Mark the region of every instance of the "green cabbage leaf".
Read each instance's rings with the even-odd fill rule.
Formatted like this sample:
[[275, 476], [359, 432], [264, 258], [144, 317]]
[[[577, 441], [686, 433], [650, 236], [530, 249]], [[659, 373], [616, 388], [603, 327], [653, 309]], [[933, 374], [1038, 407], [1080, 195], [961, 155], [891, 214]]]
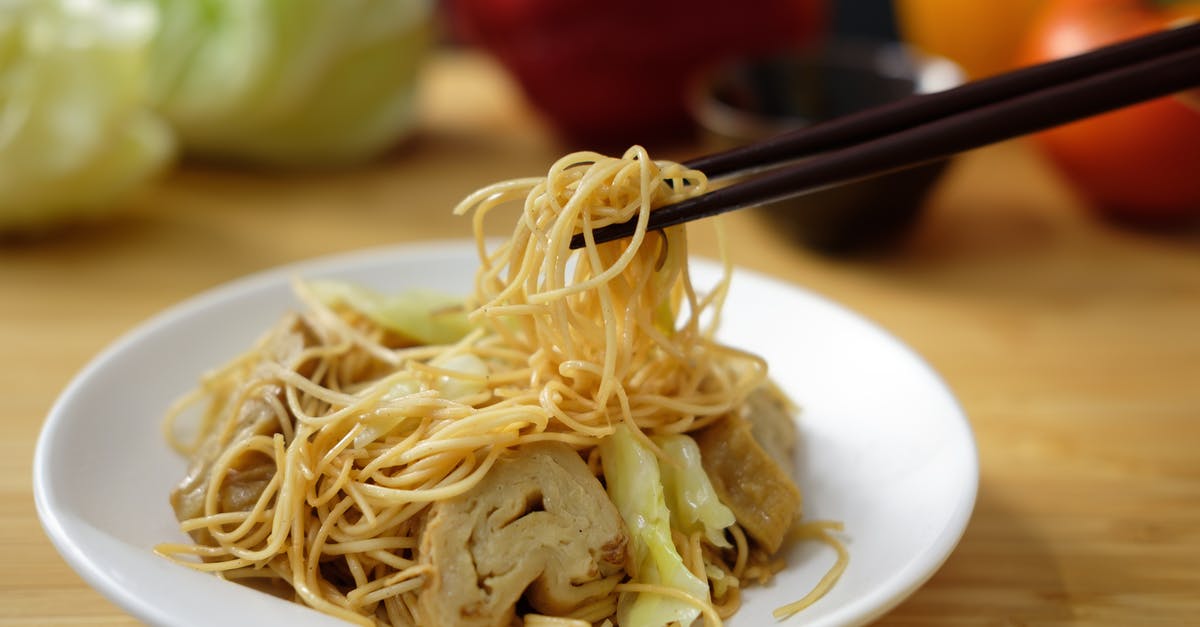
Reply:
[[703, 532], [708, 541], [715, 546], [731, 547], [723, 531], [735, 523], [735, 517], [731, 510], [720, 501], [702, 465], [699, 447], [691, 437], [681, 434], [655, 436], [654, 441], [673, 463], [660, 464], [662, 480], [674, 527], [687, 535], [697, 531]]
[[328, 306], [344, 305], [356, 310], [378, 325], [421, 344], [434, 345], [454, 344], [462, 338], [473, 328], [467, 319], [462, 299], [430, 290], [415, 289], [395, 294], [384, 294], [363, 286], [338, 280], [313, 280], [304, 285], [320, 301]]
[[[631, 537], [635, 582], [657, 584], [673, 587], [701, 600], [708, 600], [708, 586], [686, 568], [671, 538], [671, 513], [665, 500], [658, 462], [650, 449], [636, 439], [627, 426], [619, 425], [613, 434], [601, 443], [601, 455], [607, 491], [628, 527]], [[670, 597], [649, 593], [628, 593], [622, 595], [618, 608], [618, 622], [621, 627], [660, 627], [674, 622], [690, 626], [701, 612], [695, 605]]]

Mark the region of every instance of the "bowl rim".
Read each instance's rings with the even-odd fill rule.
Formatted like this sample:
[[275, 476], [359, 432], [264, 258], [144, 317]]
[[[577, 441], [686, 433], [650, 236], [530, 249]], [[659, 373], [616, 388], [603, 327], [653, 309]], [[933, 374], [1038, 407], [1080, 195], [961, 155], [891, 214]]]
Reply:
[[[908, 80], [915, 86], [910, 96], [932, 93], [956, 87], [966, 82], [965, 72], [954, 62], [946, 57], [930, 54], [903, 42], [865, 39], [828, 40], [822, 44], [734, 58], [715, 64], [697, 73], [689, 85], [686, 97], [687, 108], [696, 124], [705, 131], [738, 143], [746, 143], [777, 134], [811, 126], [833, 118], [808, 120], [758, 114], [729, 104], [715, 97], [714, 91], [721, 78], [738, 69], [771, 60], [794, 59], [833, 59], [843, 61], [837, 65], [860, 65], [860, 59], [869, 59], [880, 77]], [[908, 68], [915, 69], [914, 73], [907, 72]]]

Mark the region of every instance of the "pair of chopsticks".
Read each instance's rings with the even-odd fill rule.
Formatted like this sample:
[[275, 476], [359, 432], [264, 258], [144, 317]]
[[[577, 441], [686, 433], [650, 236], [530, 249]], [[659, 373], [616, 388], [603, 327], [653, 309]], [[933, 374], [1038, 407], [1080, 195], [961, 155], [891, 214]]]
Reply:
[[[1022, 69], [941, 92], [909, 98], [731, 150], [695, 159], [684, 164], [714, 178], [767, 170], [764, 174], [652, 211], [647, 228], [654, 230], [761, 204], [925, 163], [972, 149], [1195, 87], [1200, 85], [1200, 23], [1148, 35], [1072, 57]], [[629, 236], [634, 231], [634, 221], [600, 227], [591, 233], [597, 244]], [[586, 241], [583, 232], [572, 237], [571, 248], [581, 248]]]

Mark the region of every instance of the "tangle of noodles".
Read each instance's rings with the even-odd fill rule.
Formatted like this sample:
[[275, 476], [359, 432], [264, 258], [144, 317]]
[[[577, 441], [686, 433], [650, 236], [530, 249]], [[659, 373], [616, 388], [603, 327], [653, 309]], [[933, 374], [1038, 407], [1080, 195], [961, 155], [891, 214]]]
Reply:
[[[575, 448], [598, 476], [597, 444], [624, 423], [646, 447], [660, 453], [649, 436], [694, 431], [736, 410], [767, 377], [762, 359], [715, 341], [714, 332], [729, 282], [729, 265], [717, 285], [703, 295], [691, 286], [683, 226], [649, 234], [644, 227], [652, 209], [705, 191], [705, 175], [674, 163], [654, 161], [637, 146], [619, 158], [577, 152], [555, 163], [545, 178], [515, 180], [487, 187], [464, 199], [455, 212], [472, 212], [481, 265], [468, 305], [474, 330], [453, 345], [413, 346], [352, 311], [318, 299], [303, 283], [296, 287], [306, 309], [287, 318], [247, 353], [203, 379], [200, 389], [179, 402], [168, 417], [168, 438], [183, 453], [208, 459], [197, 514], [182, 521], [182, 529], [204, 540], [193, 545], [159, 545], [158, 552], [228, 579], [250, 581], [326, 613], [360, 624], [414, 625], [417, 595], [430, 570], [418, 556], [422, 518], [431, 503], [465, 493], [478, 483], [506, 450], [534, 441], [555, 440]], [[616, 595], [623, 591], [679, 596], [700, 605], [707, 624], [736, 612], [744, 585], [768, 579], [783, 564], [755, 549], [737, 524], [728, 529], [733, 548], [712, 547], [701, 535], [676, 533], [675, 544], [688, 569], [710, 585], [711, 602], [662, 586], [625, 580], [610, 597], [581, 607], [568, 617], [525, 616], [525, 624], [570, 626], [615, 623]], [[482, 225], [493, 207], [521, 201], [524, 209], [510, 239], [493, 250], [486, 247]], [[636, 218], [639, 227], [631, 239], [599, 245], [591, 240], [592, 229]], [[194, 440], [182, 441], [176, 421], [194, 407], [202, 414]], [[252, 487], [241, 503], [226, 504], [234, 484]], [[571, 252], [568, 240], [579, 231], [588, 238], [585, 248]], [[831, 539], [824, 527], [813, 527], [815, 535]]]

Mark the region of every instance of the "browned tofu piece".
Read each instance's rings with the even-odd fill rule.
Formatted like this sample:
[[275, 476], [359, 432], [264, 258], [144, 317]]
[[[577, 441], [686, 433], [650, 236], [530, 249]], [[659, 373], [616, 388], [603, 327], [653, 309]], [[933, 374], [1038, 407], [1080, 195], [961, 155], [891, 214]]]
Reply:
[[417, 624], [431, 626], [478, 627], [504, 627], [513, 624], [516, 606], [522, 597], [537, 611], [552, 615], [565, 614], [610, 594], [623, 576], [628, 550], [628, 535], [621, 516], [577, 452], [562, 443], [545, 442], [524, 445], [497, 463], [472, 490], [432, 505], [421, 537], [420, 562], [432, 567], [417, 602]]
[[802, 502], [800, 492], [785, 469], [774, 460], [753, 437], [750, 424], [744, 419], [731, 415], [699, 431], [692, 434], [700, 448], [702, 464], [721, 501], [732, 510], [737, 521], [751, 538], [771, 554], [778, 550], [785, 536], [800, 515]]

